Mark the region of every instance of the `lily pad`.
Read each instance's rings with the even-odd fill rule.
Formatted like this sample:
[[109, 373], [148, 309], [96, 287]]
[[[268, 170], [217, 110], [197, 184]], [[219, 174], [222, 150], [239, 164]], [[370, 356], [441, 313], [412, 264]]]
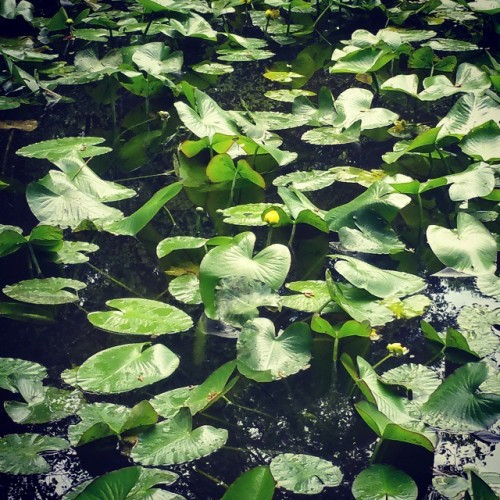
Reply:
[[287, 283], [285, 287], [292, 291], [299, 292], [291, 295], [285, 295], [281, 297], [281, 302], [283, 306], [300, 311], [312, 313], [319, 312], [321, 309], [324, 313], [331, 312], [335, 309], [334, 304], [329, 292], [325, 281], [317, 280], [310, 280], [306, 281], [302, 281]]
[[210, 251], [204, 258], [200, 266], [200, 290], [207, 316], [213, 319], [217, 317], [215, 303], [216, 287], [221, 279], [237, 276], [258, 280], [266, 284], [273, 290], [277, 290], [283, 283], [288, 273], [291, 260], [290, 252], [286, 246], [278, 244], [270, 245], [253, 257], [253, 251], [256, 239], [254, 233], [246, 232], [234, 237], [234, 243], [219, 246]]
[[256, 499], [263, 500], [272, 500], [275, 489], [275, 483], [268, 466], [259, 466], [247, 471], [236, 479], [229, 487], [221, 500], [252, 500]]
[[199, 289], [199, 277], [193, 274], [186, 274], [174, 278], [169, 284], [169, 292], [175, 299], [183, 303], [191, 305], [201, 304], [202, 302], [201, 295]]
[[227, 430], [205, 425], [192, 430], [192, 418], [189, 409], [183, 409], [172, 418], [157, 424], [139, 435], [138, 444], [132, 449], [131, 457], [134, 461], [146, 465], [169, 465], [188, 462], [208, 455], [216, 451], [226, 443], [228, 436]]
[[161, 302], [152, 300], [135, 298], [125, 298], [123, 299], [113, 299], [106, 302], [107, 306], [116, 310], [112, 311], [94, 312], [88, 314], [87, 318], [94, 326], [114, 333], [134, 335], [148, 335], [155, 336], [180, 332], [190, 329], [193, 325], [192, 319], [186, 313], [171, 305]]
[[10, 434], [0, 438], [0, 471], [4, 473], [15, 474], [42, 474], [50, 472], [51, 469], [49, 465], [40, 455], [41, 453], [59, 451], [68, 448], [69, 444], [66, 440], [59, 438], [27, 433], [28, 434]]
[[29, 303], [50, 305], [76, 302], [80, 299], [76, 294], [67, 290], [68, 289], [78, 291], [86, 287], [85, 283], [76, 280], [64, 278], [46, 278], [42, 279], [35, 279], [22, 281], [18, 283], [4, 287], [3, 292], [9, 297], [16, 300]]
[[160, 344], [154, 345], [148, 348], [149, 343], [121, 345], [103, 350], [87, 359], [79, 368], [77, 374], [77, 385], [86, 391], [105, 394], [125, 392], [151, 384], [166, 378], [174, 372], [179, 363], [179, 359], [172, 351]]
[[21, 377], [40, 381], [47, 377], [47, 371], [45, 367], [38, 363], [21, 359], [4, 357], [0, 359], [0, 388], [16, 393], [19, 392], [16, 384], [16, 380]]
[[311, 355], [312, 340], [309, 328], [305, 323], [295, 323], [291, 325], [283, 332], [276, 335], [274, 324], [266, 318], [257, 318], [246, 322], [237, 341], [238, 361], [238, 370], [247, 377], [260, 382], [268, 382], [286, 377], [307, 368]]
[[429, 424], [442, 430], [454, 432], [471, 432], [486, 429], [500, 417], [500, 388], [497, 387], [496, 393], [483, 393], [477, 389], [488, 379], [488, 366], [484, 363], [467, 363], [445, 379], [422, 407], [423, 417]]
[[262, 214], [268, 209], [278, 207], [287, 211], [285, 205], [266, 203], [250, 203], [252, 204], [237, 205], [223, 210], [224, 222], [228, 224], [247, 226], [262, 226], [267, 225], [267, 222], [263, 220]]
[[187, 401], [190, 397], [193, 387], [181, 387], [156, 395], [150, 402], [152, 406], [158, 414], [167, 419], [173, 418], [180, 410], [181, 408], [185, 407]]
[[270, 462], [270, 469], [272, 474], [278, 485], [288, 490], [298, 494], [306, 494], [311, 495], [318, 494], [326, 487], [337, 487], [341, 482], [342, 478], [342, 474], [339, 468], [326, 460], [311, 455], [286, 453], [277, 456]]
[[400, 500], [416, 500], [418, 495], [418, 487], [414, 480], [404, 472], [389, 465], [379, 464], [375, 464], [362, 471], [355, 479], [352, 488], [352, 494], [356, 500], [379, 500], [383, 499]]
[[500, 160], [500, 148], [498, 145], [498, 137], [500, 133], [500, 128], [495, 121], [491, 120], [482, 125], [473, 129], [463, 138], [459, 145], [463, 152], [477, 160], [496, 162]]
[[457, 229], [453, 230], [438, 226], [430, 225], [427, 230], [427, 238], [432, 251], [444, 265], [457, 271], [471, 275], [495, 273], [497, 252], [495, 239], [481, 222], [477, 221], [473, 216], [463, 212], [459, 212], [457, 218]]
[[93, 157], [110, 152], [111, 148], [101, 146], [97, 146], [106, 140], [99, 137], [66, 137], [64, 138], [54, 139], [35, 143], [17, 150], [16, 154], [27, 157], [32, 158], [46, 159], [53, 162], [74, 154], [76, 151], [82, 158]]
[[87, 254], [96, 252], [100, 248], [96, 245], [91, 243], [75, 241], [63, 241], [63, 245], [61, 249], [58, 250], [54, 257], [54, 262], [60, 264], [81, 264], [89, 261]]
[[483, 275], [478, 277], [476, 282], [479, 289], [482, 293], [486, 295], [494, 298], [500, 301], [500, 278], [491, 273], [490, 275]]

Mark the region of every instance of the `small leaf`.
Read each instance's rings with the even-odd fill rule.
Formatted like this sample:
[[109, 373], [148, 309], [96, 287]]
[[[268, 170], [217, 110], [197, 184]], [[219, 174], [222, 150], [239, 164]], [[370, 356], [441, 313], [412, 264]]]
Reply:
[[86, 287], [85, 283], [75, 280], [64, 278], [46, 278], [44, 279], [35, 279], [22, 281], [18, 283], [4, 287], [3, 292], [10, 298], [24, 302], [35, 304], [62, 304], [76, 302], [80, 299], [76, 294], [65, 289], [77, 291], [81, 290]]

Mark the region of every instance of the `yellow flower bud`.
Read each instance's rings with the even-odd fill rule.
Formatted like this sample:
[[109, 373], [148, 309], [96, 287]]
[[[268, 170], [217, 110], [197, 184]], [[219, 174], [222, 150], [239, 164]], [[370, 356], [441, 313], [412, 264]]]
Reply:
[[71, 18], [67, 18], [65, 22], [67, 26], [68, 25], [74, 24], [74, 20]]
[[409, 349], [401, 345], [402, 344], [398, 342], [396, 343], [392, 343], [387, 345], [387, 348], [388, 352], [397, 356], [401, 356], [405, 355], [409, 353]]
[[276, 210], [270, 210], [270, 211], [266, 213], [264, 217], [264, 221], [266, 222], [270, 225], [274, 225], [278, 223], [280, 219], [279, 214]]
[[269, 19], [277, 19], [280, 17], [280, 13], [279, 9], [267, 9], [265, 12], [265, 17]]

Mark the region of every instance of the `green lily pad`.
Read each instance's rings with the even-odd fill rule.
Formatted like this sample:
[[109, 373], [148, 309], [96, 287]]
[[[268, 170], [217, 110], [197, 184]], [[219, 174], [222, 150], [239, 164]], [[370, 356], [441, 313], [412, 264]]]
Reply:
[[16, 387], [25, 401], [26, 402], [12, 401], [5, 401], [4, 406], [5, 410], [11, 419], [16, 423], [31, 424], [40, 424], [60, 420], [75, 413], [81, 407], [84, 402], [83, 398], [80, 392], [60, 389], [53, 387], [44, 387], [39, 379], [22, 376], [16, 380]]
[[77, 374], [77, 385], [86, 391], [105, 394], [126, 392], [137, 388], [141, 388], [166, 378], [174, 372], [179, 363], [179, 359], [174, 353], [164, 346], [159, 344], [148, 347], [149, 343], [121, 345], [103, 350], [87, 359], [79, 368]]
[[64, 138], [54, 139], [35, 143], [17, 150], [16, 154], [31, 158], [47, 159], [50, 161], [56, 161], [71, 155], [77, 152], [82, 158], [93, 157], [110, 152], [111, 148], [96, 145], [105, 142], [105, 139], [97, 137], [66, 137]]
[[277, 177], [273, 182], [274, 185], [280, 187], [290, 187], [302, 192], [314, 191], [326, 188], [332, 184], [338, 179], [335, 173], [328, 171], [312, 170], [310, 171], [297, 171]]
[[286, 377], [307, 368], [311, 355], [312, 340], [309, 328], [305, 323], [295, 323], [291, 325], [283, 332], [276, 335], [274, 324], [266, 318], [256, 318], [245, 323], [238, 339], [237, 345], [238, 357], [238, 370], [245, 376], [259, 382], [268, 382]]
[[58, 250], [54, 257], [53, 262], [60, 264], [81, 264], [89, 261], [87, 254], [96, 252], [100, 248], [96, 245], [91, 243], [74, 241], [63, 241], [63, 245], [61, 249]]
[[500, 278], [491, 273], [490, 275], [483, 275], [478, 277], [476, 281], [477, 286], [482, 293], [486, 295], [494, 298], [500, 301]]
[[477, 160], [496, 162], [500, 160], [500, 149], [498, 145], [498, 137], [500, 133], [500, 128], [495, 121], [491, 120], [484, 124], [470, 131], [462, 140], [459, 145], [463, 152]]
[[403, 92], [412, 96], [416, 97], [418, 93], [418, 85], [419, 81], [417, 75], [405, 75], [401, 74], [388, 79], [380, 85], [380, 90], [391, 91], [396, 91]]
[[300, 96], [315, 96], [317, 93], [303, 89], [280, 89], [282, 90], [267, 91], [264, 95], [270, 99], [283, 102], [294, 102], [295, 99]]
[[355, 479], [352, 488], [352, 494], [356, 500], [379, 500], [383, 499], [400, 500], [416, 500], [418, 495], [418, 487], [414, 480], [404, 472], [389, 465], [375, 464], [362, 471]]
[[500, 339], [496, 333], [494, 325], [500, 325], [500, 307], [491, 307], [484, 305], [476, 305], [463, 307], [458, 315], [457, 320], [459, 326], [462, 334], [471, 350], [481, 357], [484, 357], [497, 351], [500, 344]]
[[189, 409], [183, 409], [172, 418], [162, 422], [139, 434], [139, 440], [136, 446], [132, 449], [131, 457], [134, 461], [146, 465], [168, 465], [189, 462], [208, 455], [216, 451], [226, 443], [228, 436], [227, 430], [205, 425], [192, 430], [192, 418]]
[[467, 363], [445, 379], [422, 407], [423, 417], [427, 423], [442, 430], [454, 432], [471, 432], [486, 429], [500, 417], [500, 389], [497, 384], [496, 393], [485, 393], [477, 390], [488, 379], [488, 366], [484, 363]]
[[173, 73], [177, 73], [182, 70], [183, 56], [181, 51], [171, 52], [171, 48], [160, 42], [152, 42], [135, 48], [132, 56], [132, 60], [137, 66], [141, 70], [152, 76], [164, 81], [171, 82], [167, 76]]
[[68, 427], [68, 439], [73, 446], [79, 446], [109, 436], [119, 436], [128, 430], [149, 425], [154, 425], [158, 419], [158, 415], [155, 411], [150, 403], [146, 401], [142, 401], [132, 408], [109, 403], [96, 403], [85, 405], [77, 414], [81, 421]]
[[479, 47], [475, 44], [456, 39], [450, 38], [436, 38], [432, 40], [421, 45], [431, 47], [434, 51], [453, 52], [458, 52], [479, 50]]
[[228, 224], [247, 226], [262, 226], [267, 225], [267, 222], [263, 220], [262, 214], [269, 209], [278, 207], [287, 212], [286, 206], [280, 204], [262, 203], [250, 203], [252, 204], [237, 205], [223, 210], [224, 222]]
[[93, 312], [88, 314], [87, 318], [94, 326], [114, 333], [134, 335], [152, 335], [156, 336], [166, 334], [176, 333], [190, 329], [193, 325], [192, 319], [186, 313], [171, 305], [158, 301], [136, 298], [125, 298], [123, 299], [113, 299], [106, 302], [107, 307], [117, 309], [113, 311]]
[[199, 63], [192, 66], [191, 67], [195, 72], [203, 74], [212, 75], [221, 75], [231, 73], [234, 71], [234, 68], [230, 65], [214, 62], [206, 62], [204, 63]]
[[431, 224], [427, 229], [427, 238], [432, 251], [445, 266], [466, 274], [475, 275], [494, 273], [496, 268], [497, 249], [495, 240], [483, 224], [467, 213], [459, 212], [457, 218], [457, 229], [453, 230]]
[[281, 304], [285, 307], [305, 312], [314, 313], [321, 310], [325, 313], [330, 312], [335, 309], [334, 304], [331, 298], [325, 281], [317, 280], [310, 280], [306, 281], [298, 281], [285, 284], [287, 289], [300, 293], [289, 295], [285, 295], [281, 297]]
[[166, 419], [171, 419], [179, 412], [181, 408], [185, 407], [187, 402], [190, 397], [193, 387], [183, 387], [175, 389], [157, 395], [149, 401], [157, 413]]
[[64, 278], [45, 278], [39, 279], [25, 280], [15, 284], [4, 287], [3, 293], [9, 297], [16, 300], [29, 303], [50, 305], [77, 302], [79, 299], [76, 294], [67, 290], [68, 289], [78, 291], [86, 287], [85, 283], [76, 280]]
[[0, 360], [0, 388], [16, 393], [19, 392], [16, 384], [16, 380], [21, 377], [40, 381], [47, 377], [47, 371], [45, 367], [38, 363], [21, 359], [1, 357]]
[[253, 233], [247, 232], [236, 236], [231, 244], [222, 245], [211, 250], [204, 258], [200, 266], [200, 290], [207, 316], [213, 319], [217, 316], [215, 304], [216, 286], [222, 279], [238, 276], [257, 280], [266, 284], [273, 290], [277, 290], [284, 282], [289, 270], [291, 258], [289, 249], [285, 245], [276, 244], [266, 247], [253, 258], [253, 251], [256, 238]]
[[50, 472], [51, 469], [49, 465], [40, 455], [41, 453], [58, 451], [69, 448], [69, 444], [66, 440], [59, 438], [27, 433], [28, 434], [10, 434], [0, 438], [0, 471], [4, 473], [13, 474], [42, 474]]
[[199, 277], [193, 274], [186, 274], [174, 278], [169, 284], [168, 288], [171, 295], [177, 300], [183, 303], [191, 305], [201, 304], [202, 302], [199, 286]]
[[356, 287], [364, 289], [373, 295], [380, 298], [384, 298], [396, 296], [398, 297], [413, 294], [423, 290], [426, 286], [425, 281], [421, 278], [411, 274], [395, 271], [383, 270], [372, 265], [355, 258], [344, 255], [335, 254], [331, 256], [337, 259], [334, 267], [340, 274]]
[[339, 468], [326, 460], [311, 455], [286, 453], [277, 456], [271, 461], [270, 466], [271, 473], [279, 486], [298, 494], [307, 494], [309, 495], [318, 494], [326, 487], [335, 487], [340, 484], [343, 476]]

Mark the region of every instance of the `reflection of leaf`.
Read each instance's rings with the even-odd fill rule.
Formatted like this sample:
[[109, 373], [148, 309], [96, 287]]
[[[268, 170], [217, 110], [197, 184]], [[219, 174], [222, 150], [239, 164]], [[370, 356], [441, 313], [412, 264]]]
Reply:
[[218, 319], [233, 326], [240, 327], [248, 320], [257, 317], [259, 314], [258, 308], [263, 306], [277, 308], [281, 306], [279, 297], [269, 286], [262, 282], [246, 277], [223, 278], [216, 288], [216, 307]]

